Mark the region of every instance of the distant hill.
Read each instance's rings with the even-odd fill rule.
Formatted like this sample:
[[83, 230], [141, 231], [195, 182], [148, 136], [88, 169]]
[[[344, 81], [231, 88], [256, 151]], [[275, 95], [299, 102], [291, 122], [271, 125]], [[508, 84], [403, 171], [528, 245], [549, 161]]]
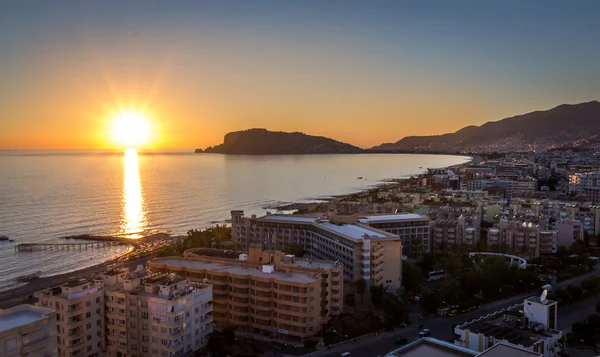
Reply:
[[251, 129], [242, 131], [232, 132], [225, 135], [223, 144], [218, 145], [214, 147], [209, 147], [203, 151], [200, 148], [195, 151], [199, 153], [243, 154], [248, 155], [291, 154], [326, 154], [349, 153], [362, 153], [364, 150], [349, 144], [340, 142], [332, 139], [320, 136], [313, 136], [298, 132], [275, 132], [264, 129]]
[[526, 151], [531, 150], [544, 150], [562, 146], [600, 134], [600, 102], [595, 101], [572, 105], [564, 104], [545, 111], [537, 111], [493, 122], [488, 122], [480, 126], [468, 126], [453, 133], [430, 136], [412, 136], [406, 137], [394, 143], [387, 143], [370, 149], [370, 151], [418, 151], [441, 152], [465, 152], [472, 153]]

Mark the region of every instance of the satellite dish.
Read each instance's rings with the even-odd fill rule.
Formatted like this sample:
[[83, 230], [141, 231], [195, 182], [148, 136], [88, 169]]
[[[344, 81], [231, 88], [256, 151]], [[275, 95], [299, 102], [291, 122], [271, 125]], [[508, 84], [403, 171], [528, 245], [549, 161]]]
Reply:
[[545, 289], [544, 289], [540, 297], [540, 301], [542, 304], [546, 304], [548, 303], [547, 294], [548, 296], [548, 291]]

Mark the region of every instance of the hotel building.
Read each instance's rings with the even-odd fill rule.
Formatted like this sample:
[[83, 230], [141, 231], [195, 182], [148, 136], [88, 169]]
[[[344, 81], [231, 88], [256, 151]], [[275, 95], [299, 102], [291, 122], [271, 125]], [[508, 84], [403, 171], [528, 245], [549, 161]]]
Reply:
[[183, 278], [165, 274], [146, 274], [142, 272], [137, 272], [128, 277], [114, 289], [106, 292], [108, 357], [174, 357], [183, 356], [199, 349], [205, 345], [212, 330], [212, 287], [207, 284], [191, 282]]
[[304, 247], [307, 257], [320, 260], [337, 261], [344, 265], [344, 278], [352, 282], [363, 278], [369, 285], [382, 285], [391, 291], [401, 287], [401, 268], [403, 241], [413, 243], [428, 252], [429, 246], [429, 219], [416, 215], [392, 215], [360, 217], [356, 214], [324, 216], [268, 215], [258, 218], [254, 216], [248, 218], [243, 216], [243, 211], [232, 211], [232, 238], [246, 248], [253, 244], [260, 244], [264, 249], [281, 250], [291, 244], [298, 244]]
[[56, 311], [46, 308], [38, 307], [31, 305], [19, 305], [14, 307], [0, 311], [0, 356], [7, 357], [53, 357], [57, 356], [56, 320]]
[[302, 259], [276, 251], [264, 251], [257, 245], [252, 245], [247, 253], [224, 252], [207, 256], [207, 249], [192, 249], [186, 252], [184, 258], [176, 257], [154, 259], [148, 263], [152, 271], [174, 273], [185, 276], [194, 281], [205, 281], [213, 284], [214, 321], [222, 326], [231, 325], [241, 332], [256, 333], [275, 338], [301, 342], [319, 333], [322, 325], [326, 324], [332, 316], [341, 314], [343, 305], [343, 266], [339, 263]]

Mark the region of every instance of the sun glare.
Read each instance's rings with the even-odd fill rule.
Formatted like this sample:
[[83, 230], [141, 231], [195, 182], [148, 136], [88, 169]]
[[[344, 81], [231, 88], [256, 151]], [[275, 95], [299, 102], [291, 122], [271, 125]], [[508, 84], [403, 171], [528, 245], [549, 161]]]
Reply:
[[128, 148], [137, 148], [149, 143], [151, 131], [150, 125], [147, 119], [142, 113], [133, 111], [122, 111], [114, 116], [111, 127], [111, 138], [116, 144], [124, 146]]

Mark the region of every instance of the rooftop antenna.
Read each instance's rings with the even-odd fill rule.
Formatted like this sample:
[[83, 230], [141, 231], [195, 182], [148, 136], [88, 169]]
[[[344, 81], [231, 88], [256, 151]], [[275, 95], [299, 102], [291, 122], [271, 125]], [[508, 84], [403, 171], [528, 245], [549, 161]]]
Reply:
[[548, 292], [545, 288], [541, 294], [540, 298], [540, 302], [543, 304], [547, 304], [548, 303], [547, 294], [548, 296]]

